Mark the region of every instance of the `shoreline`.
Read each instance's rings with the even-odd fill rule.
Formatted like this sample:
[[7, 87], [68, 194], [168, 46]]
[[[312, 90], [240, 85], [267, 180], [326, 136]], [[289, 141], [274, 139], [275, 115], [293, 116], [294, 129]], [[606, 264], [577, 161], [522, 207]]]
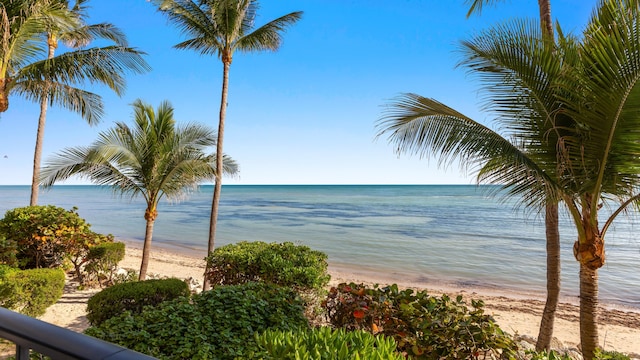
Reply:
[[[386, 281], [392, 280], [382, 274], [353, 270], [348, 268], [329, 265], [329, 272], [331, 279], [329, 286], [334, 286], [342, 282], [364, 283], [368, 285], [397, 283], [399, 287], [426, 290], [429, 294], [437, 296], [444, 294], [452, 296], [462, 295], [468, 305], [471, 299], [484, 301], [484, 313], [491, 315], [502, 330], [511, 334], [523, 336], [533, 341], [537, 337], [544, 303], [543, 294], [516, 292], [504, 289], [454, 286], [450, 284], [426, 284], [405, 279], [405, 281]], [[615, 305], [601, 304], [598, 323], [600, 338], [600, 346], [607, 350], [613, 350], [628, 354], [634, 359], [640, 359], [640, 312], [636, 309], [626, 309]], [[205, 263], [203, 258], [195, 252], [180, 251], [174, 247], [164, 247], [160, 244], [152, 244], [148, 272], [148, 277], [175, 277], [181, 279], [192, 279], [201, 286]], [[101, 289], [78, 290], [75, 286], [69, 284], [65, 288], [65, 293], [58, 303], [50, 307], [40, 319], [75, 331], [81, 332], [89, 326], [86, 316], [86, 303], [90, 297]], [[577, 348], [579, 343], [579, 308], [576, 299], [561, 299], [557, 310], [554, 331], [554, 348]], [[119, 264], [121, 268], [139, 270], [142, 250], [139, 243], [118, 239], [126, 244], [126, 258]]]
[[[426, 289], [439, 294], [464, 292], [472, 294], [476, 293], [484, 296], [507, 297], [519, 300], [529, 300], [546, 301], [546, 291], [526, 291], [521, 289], [487, 284], [456, 281], [443, 281], [436, 279], [428, 280], [416, 274], [404, 275], [397, 273], [383, 273], [360, 266], [355, 266], [351, 264], [333, 263], [328, 260], [328, 271], [332, 276], [332, 285], [335, 276], [344, 280], [339, 282], [360, 282], [371, 285], [378, 284], [396, 284], [402, 288]], [[169, 253], [199, 261], [203, 261], [206, 249], [191, 247], [180, 244], [159, 241], [152, 244], [151, 252], [157, 251], [163, 253]], [[616, 310], [640, 314], [640, 308], [621, 303], [600, 301], [599, 306], [609, 310]], [[136, 240], [117, 238], [116, 241], [125, 242], [127, 249], [142, 250], [142, 241]], [[579, 306], [579, 295], [560, 295], [559, 302]]]

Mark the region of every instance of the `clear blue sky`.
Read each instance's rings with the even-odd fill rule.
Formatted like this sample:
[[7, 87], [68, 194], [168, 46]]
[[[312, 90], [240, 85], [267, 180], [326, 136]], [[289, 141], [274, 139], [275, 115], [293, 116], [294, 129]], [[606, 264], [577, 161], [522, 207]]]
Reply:
[[[239, 179], [225, 179], [224, 184], [473, 184], [473, 174], [462, 174], [458, 168], [439, 169], [435, 160], [396, 155], [385, 139], [375, 140], [375, 124], [388, 100], [403, 92], [412, 92], [435, 98], [491, 127], [493, 114], [481, 112], [477, 81], [455, 65], [459, 59], [456, 50], [460, 42], [494, 23], [514, 17], [538, 18], [537, 0], [511, 0], [497, 7], [486, 8], [482, 15], [466, 19], [467, 7], [459, 0], [262, 0], [257, 25], [293, 11], [304, 11], [303, 19], [286, 32], [279, 52], [236, 54], [231, 68], [225, 146], [225, 153], [239, 161], [241, 173]], [[131, 121], [131, 102], [138, 98], [155, 106], [165, 99], [171, 101], [179, 122], [196, 121], [217, 127], [222, 66], [218, 58], [200, 56], [190, 51], [176, 50], [171, 47], [183, 39], [176, 28], [146, 0], [92, 0], [90, 4], [91, 22], [112, 22], [126, 33], [131, 45], [145, 52], [152, 71], [143, 75], [128, 76], [127, 92], [120, 99], [105, 88], [92, 88], [105, 99], [106, 115], [100, 125], [91, 127], [77, 115], [58, 108], [50, 108], [46, 130], [43, 160], [65, 147], [91, 144], [101, 130], [112, 127], [114, 121]], [[10, 100], [10, 110], [0, 115], [0, 185], [30, 184], [38, 111], [38, 106], [14, 95]], [[568, 31], [580, 32], [596, 4], [596, 0], [552, 0], [552, 16]], [[77, 179], [66, 183], [85, 183]]]

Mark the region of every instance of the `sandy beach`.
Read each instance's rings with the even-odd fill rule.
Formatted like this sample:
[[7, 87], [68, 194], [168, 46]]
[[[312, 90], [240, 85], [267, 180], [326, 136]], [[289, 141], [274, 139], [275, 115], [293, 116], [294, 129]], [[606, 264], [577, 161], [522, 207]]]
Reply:
[[[482, 299], [485, 303], [485, 312], [492, 315], [502, 329], [512, 334], [524, 335], [533, 338], [537, 336], [539, 323], [545, 300], [539, 295], [473, 288], [433, 287], [418, 283], [395, 281], [400, 286], [426, 290], [433, 295], [445, 293], [452, 295], [462, 294], [468, 299]], [[634, 358], [640, 359], [640, 310], [602, 304], [599, 315], [600, 345], [607, 350], [614, 350], [629, 354]], [[203, 257], [155, 247], [151, 250], [151, 259], [147, 274], [185, 279], [193, 278], [201, 284], [204, 265]], [[77, 290], [71, 283], [65, 288], [65, 293], [58, 303], [49, 308], [40, 319], [79, 332], [83, 331], [88, 325], [85, 315], [87, 299], [100, 289]], [[557, 348], [577, 348], [579, 341], [579, 309], [576, 299], [562, 299], [559, 307], [555, 324], [554, 335], [557, 339], [555, 343]], [[346, 282], [386, 284], [389, 279], [382, 274], [353, 272], [330, 266], [329, 271], [332, 278], [330, 285]], [[138, 270], [141, 258], [141, 249], [127, 243], [126, 257], [120, 264], [121, 268]]]

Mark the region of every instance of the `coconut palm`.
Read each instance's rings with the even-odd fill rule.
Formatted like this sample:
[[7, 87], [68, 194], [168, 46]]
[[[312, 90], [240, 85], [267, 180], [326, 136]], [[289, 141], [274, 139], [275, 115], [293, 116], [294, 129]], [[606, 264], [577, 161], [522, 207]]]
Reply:
[[[100, 134], [98, 140], [88, 147], [68, 148], [57, 154], [48, 161], [42, 171], [41, 184], [46, 187], [75, 175], [90, 179], [94, 184], [111, 186], [114, 191], [134, 197], [140, 195], [144, 198], [147, 205], [144, 216], [146, 224], [142, 261], [140, 268], [139, 279], [143, 281], [146, 277], [154, 223], [158, 215], [157, 206], [164, 196], [175, 202], [198, 185], [201, 181], [215, 178], [215, 170], [213, 163], [216, 154], [207, 155], [203, 152], [207, 147], [215, 145], [215, 133], [207, 127], [191, 123], [181, 127], [176, 126], [171, 105], [167, 102], [163, 102], [156, 111], [149, 105], [137, 100], [133, 103], [134, 113], [134, 125], [130, 127], [123, 123], [116, 123], [115, 127]], [[223, 172], [230, 174], [237, 174], [237, 165], [232, 159], [225, 157]]]
[[[95, 69], [82, 75], [92, 82], [106, 83], [119, 95], [124, 91], [124, 71], [129, 70], [140, 72], [146, 68], [146, 64], [140, 59], [136, 59], [141, 53], [128, 47], [126, 38], [122, 32], [111, 24], [105, 23], [86, 25], [84, 21], [86, 17], [86, 0], [77, 0], [71, 8], [68, 0], [38, 0], [55, 4], [62, 9], [69, 9], [70, 14], [79, 21], [78, 26], [72, 28], [60, 27], [54, 22], [48, 23], [46, 35], [47, 58], [50, 62], [55, 56], [55, 52], [60, 41], [69, 47], [75, 50], [57, 58], [58, 61], [65, 61], [65, 66], [73, 67], [77, 64], [89, 63]], [[45, 74], [43, 89], [50, 89], [54, 92], [43, 91], [40, 100], [40, 109], [34, 154], [32, 181], [30, 202], [32, 206], [37, 204], [38, 194], [38, 183], [48, 104], [57, 96], [64, 102], [70, 101], [85, 105], [71, 107], [78, 112], [91, 124], [95, 124], [101, 118], [103, 105], [99, 95], [68, 86], [62, 87], [58, 84], [59, 89], [55, 89], [51, 84], [51, 76], [56, 74]], [[103, 39], [112, 41], [115, 46], [106, 46], [87, 49], [86, 47], [93, 39]]]
[[[235, 51], [246, 52], [253, 52], [270, 50], [274, 51], [278, 49], [282, 41], [282, 33], [301, 18], [302, 12], [293, 12], [272, 20], [257, 28], [254, 27], [259, 5], [258, 0], [154, 0], [160, 11], [166, 14], [171, 22], [175, 23], [189, 39], [174, 46], [179, 49], [190, 49], [205, 55], [217, 55], [223, 65], [222, 87], [218, 125], [217, 154], [216, 164], [217, 174], [215, 180], [211, 211], [211, 215], [208, 244], [208, 254], [214, 250], [219, 204], [222, 182], [221, 176], [224, 131], [225, 125], [228, 93], [229, 71]], [[205, 277], [204, 286], [205, 290], [209, 288], [209, 281]]]
[[[560, 236], [559, 232], [558, 203], [550, 199], [545, 206], [545, 220], [546, 248], [547, 262], [546, 266], [547, 276], [546, 286], [547, 290], [547, 297], [540, 324], [536, 345], [536, 351], [549, 350], [552, 342], [555, 315], [559, 301], [561, 282]], [[542, 33], [551, 42], [554, 37], [554, 33], [552, 24], [550, 0], [538, 0], [540, 26]], [[484, 5], [493, 5], [500, 0], [465, 0], [470, 7], [467, 17], [475, 13], [480, 13]]]
[[[578, 238], [574, 245], [574, 254], [580, 265], [580, 336], [584, 358], [591, 358], [598, 341], [596, 322], [596, 311], [598, 304], [598, 269], [605, 264], [605, 234], [616, 217], [631, 205], [637, 205], [640, 198], [640, 132], [640, 24], [640, 4], [635, 0], [601, 0], [591, 18], [576, 51], [577, 65], [567, 68], [557, 86], [563, 91], [559, 99], [564, 105], [562, 114], [571, 117], [575, 122], [570, 134], [562, 138], [563, 164], [566, 168], [563, 186], [567, 188], [564, 200], [576, 226]], [[599, 210], [605, 203], [611, 205], [612, 201], [619, 202], [601, 227], [598, 220]]]
[[49, 26], [54, 22], [61, 29], [71, 29], [78, 26], [78, 21], [68, 10], [59, 4], [46, 1], [30, 0], [11, 0], [0, 3], [0, 30], [1, 34], [0, 41], [0, 113], [6, 111], [9, 106], [9, 95], [12, 90], [22, 93], [30, 93], [29, 88], [16, 86], [20, 80], [25, 78], [23, 69], [39, 59], [40, 55], [47, 52], [41, 40], [41, 35], [46, 32]]

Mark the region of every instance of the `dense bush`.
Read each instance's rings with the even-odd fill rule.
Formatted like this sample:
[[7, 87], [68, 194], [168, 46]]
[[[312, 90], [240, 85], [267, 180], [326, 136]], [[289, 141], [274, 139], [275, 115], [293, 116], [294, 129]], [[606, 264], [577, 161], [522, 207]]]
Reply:
[[187, 297], [191, 294], [187, 283], [179, 279], [172, 278], [168, 279], [158, 279], [135, 282], [124, 283], [111, 286], [94, 295], [88, 300], [87, 307], [87, 318], [92, 325], [98, 325], [110, 318], [121, 314], [125, 311], [129, 311], [135, 314], [142, 312], [143, 308], [147, 306], [156, 306], [163, 302], [181, 297]]
[[120, 242], [105, 242], [89, 248], [85, 263], [84, 270], [90, 279], [108, 286], [113, 285], [114, 281], [114, 276], [118, 268], [118, 263], [124, 259], [125, 255], [125, 244]]
[[15, 241], [11, 240], [7, 240], [5, 236], [0, 232], [0, 265], [5, 265], [13, 267], [18, 267], [17, 252], [17, 245]]
[[0, 265], [0, 306], [34, 317], [42, 315], [48, 307], [54, 304], [62, 295], [65, 282], [65, 273], [60, 269], [36, 269], [22, 270], [2, 265]]
[[501, 330], [490, 316], [483, 314], [483, 302], [473, 301], [470, 309], [460, 297], [453, 299], [445, 295], [438, 297], [429, 296], [425, 291], [415, 292], [411, 289], [399, 290], [397, 285], [369, 288], [361, 284], [343, 284], [331, 289], [327, 298], [323, 304], [328, 319], [333, 326], [349, 330], [360, 329], [376, 334], [383, 334], [395, 339], [400, 350], [406, 352], [417, 359], [466, 358], [477, 358], [483, 356], [488, 352], [501, 352], [507, 355], [514, 355], [516, 347], [512, 339]]
[[89, 247], [105, 241], [112, 241], [113, 237], [96, 234], [90, 230], [90, 225], [77, 215], [76, 208], [69, 210], [49, 205], [47, 206], [31, 206], [13, 209], [6, 212], [4, 218], [0, 220], [0, 234], [6, 238], [5, 243], [15, 245], [17, 260], [20, 268], [52, 268], [61, 266], [65, 259], [69, 259], [78, 269], [85, 257]]
[[139, 314], [126, 313], [108, 320], [99, 326], [87, 329], [86, 334], [100, 338], [161, 359], [250, 359], [257, 349], [255, 334], [270, 329], [290, 330], [307, 326], [307, 322], [303, 315], [303, 306], [298, 296], [293, 290], [264, 283], [247, 283], [242, 285], [226, 286], [218, 286], [212, 290], [193, 295], [191, 301], [187, 297], [165, 302], [154, 308], [150, 307], [145, 309]]
[[268, 330], [262, 334], [256, 336], [259, 348], [259, 358], [267, 360], [286, 359], [297, 360], [340, 360], [363, 359], [398, 360], [405, 360], [404, 355], [396, 351], [396, 344], [394, 340], [380, 335], [376, 336], [364, 331], [346, 331], [342, 329], [336, 330], [326, 327], [311, 329], [303, 329], [291, 331]]
[[296, 245], [290, 242], [278, 243], [267, 243], [259, 242], [242, 242], [217, 248], [207, 259], [209, 270], [207, 275], [213, 286], [220, 284], [229, 285], [258, 281], [266, 282], [289, 287], [299, 290], [320, 290], [326, 286], [330, 278], [327, 272], [327, 255], [321, 252], [312, 250], [308, 246]]

